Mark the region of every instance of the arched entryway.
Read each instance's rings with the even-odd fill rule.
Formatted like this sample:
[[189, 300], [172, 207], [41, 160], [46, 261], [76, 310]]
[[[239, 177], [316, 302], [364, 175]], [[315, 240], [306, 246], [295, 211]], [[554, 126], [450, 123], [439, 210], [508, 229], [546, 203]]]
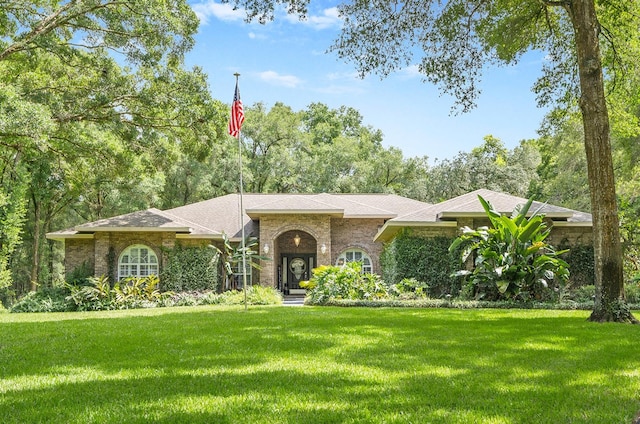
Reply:
[[291, 230], [285, 232], [278, 236], [276, 242], [278, 255], [277, 276], [277, 287], [286, 294], [304, 294], [305, 290], [299, 287], [299, 282], [308, 280], [311, 276], [311, 270], [317, 266], [317, 241], [312, 235], [304, 231], [298, 230]]

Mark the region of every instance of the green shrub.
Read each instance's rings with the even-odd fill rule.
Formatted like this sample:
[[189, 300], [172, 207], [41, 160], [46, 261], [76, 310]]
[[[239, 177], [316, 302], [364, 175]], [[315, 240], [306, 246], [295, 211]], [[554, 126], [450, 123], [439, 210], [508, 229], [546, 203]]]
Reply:
[[427, 283], [419, 281], [413, 278], [405, 278], [398, 283], [394, 285], [396, 296], [400, 299], [416, 299], [425, 298], [429, 297], [429, 286]]
[[70, 292], [67, 288], [59, 287], [42, 287], [37, 291], [29, 292], [11, 306], [10, 312], [18, 313], [29, 312], [63, 312], [75, 310], [74, 304], [66, 299]]
[[579, 245], [571, 246], [565, 242], [560, 244], [560, 249], [570, 249], [568, 252], [562, 255], [563, 260], [567, 263], [570, 272], [569, 281], [569, 285], [573, 288], [577, 288], [583, 286], [593, 286], [595, 282], [594, 250], [592, 245]]
[[178, 244], [176, 247], [166, 250], [167, 258], [167, 263], [162, 272], [160, 278], [160, 286], [162, 291], [172, 291], [176, 292], [191, 291], [204, 291], [209, 290], [214, 291], [218, 290], [220, 277], [218, 269], [219, 255], [215, 249], [208, 247], [185, 247]]
[[640, 304], [640, 283], [636, 282], [635, 283], [625, 284], [625, 293], [626, 299], [629, 304]]
[[397, 294], [395, 287], [388, 285], [376, 274], [361, 273], [362, 265], [358, 262], [350, 262], [341, 267], [335, 266], [321, 266], [313, 270], [313, 275], [306, 287], [314, 287], [307, 291], [307, 295], [313, 303], [323, 303], [332, 299], [376, 299], [387, 298]]
[[321, 304], [315, 303], [307, 297], [305, 304], [328, 306], [349, 307], [367, 307], [371, 308], [378, 307], [411, 308], [437, 308], [460, 309], [536, 309], [559, 310], [589, 310], [593, 309], [593, 301], [584, 303], [572, 302], [554, 303], [542, 302], [500, 301], [486, 301], [470, 300], [448, 299], [412, 299], [408, 300], [396, 299], [361, 300], [343, 299], [335, 299], [327, 301]]
[[[282, 296], [279, 291], [272, 287], [265, 287], [256, 285], [254, 286], [248, 286], [246, 292], [247, 300], [247, 304], [254, 305], [267, 305], [282, 304]], [[237, 305], [244, 304], [244, 291], [240, 290], [232, 290], [219, 294], [219, 304], [228, 305]]]
[[[241, 290], [232, 290], [221, 293], [217, 293], [212, 291], [190, 292], [185, 292], [175, 293], [159, 302], [159, 306], [186, 306], [209, 305], [239, 305], [244, 304], [244, 292]], [[249, 286], [247, 289], [247, 303], [253, 305], [273, 305], [282, 303], [282, 296], [280, 292], [273, 287]]]
[[595, 285], [584, 285], [570, 291], [568, 298], [573, 301], [578, 302], [593, 302], [595, 295]]
[[182, 292], [174, 293], [159, 302], [160, 306], [189, 306], [206, 305], [219, 304], [221, 295], [212, 291], [203, 291], [201, 292], [196, 291], [192, 292]]
[[129, 277], [117, 283], [112, 289], [113, 295], [112, 306], [118, 309], [127, 309], [145, 307], [153, 307], [157, 306], [158, 301], [166, 297], [170, 297], [173, 292], [167, 292], [161, 293], [158, 289], [159, 279], [154, 275], [140, 278], [136, 277]]
[[89, 279], [90, 285], [84, 286], [69, 286], [71, 294], [66, 298], [74, 303], [76, 309], [81, 311], [102, 310], [125, 309], [164, 306], [164, 299], [171, 297], [171, 292], [162, 293], [157, 289], [159, 281], [155, 275], [144, 277], [129, 277], [116, 283], [112, 289], [107, 276], [93, 277]]
[[101, 310], [106, 310], [113, 309], [112, 304], [115, 295], [112, 291], [108, 276], [101, 276], [99, 277], [90, 277], [88, 280], [89, 285], [81, 286], [77, 286], [69, 285], [70, 293], [67, 299], [75, 305], [76, 310], [82, 311]]
[[88, 261], [84, 261], [81, 265], [73, 269], [67, 278], [67, 282], [72, 285], [85, 285], [89, 284], [89, 280], [94, 274], [93, 268], [91, 266]]
[[413, 279], [424, 282], [428, 285], [428, 296], [436, 298], [449, 295], [457, 296], [460, 290], [460, 279], [451, 275], [459, 269], [459, 256], [456, 252], [450, 253], [448, 249], [454, 239], [446, 237], [421, 237], [412, 235], [411, 230], [404, 230], [396, 236], [394, 240], [385, 246], [381, 256], [382, 275], [384, 280], [390, 284], [396, 284], [405, 279]]

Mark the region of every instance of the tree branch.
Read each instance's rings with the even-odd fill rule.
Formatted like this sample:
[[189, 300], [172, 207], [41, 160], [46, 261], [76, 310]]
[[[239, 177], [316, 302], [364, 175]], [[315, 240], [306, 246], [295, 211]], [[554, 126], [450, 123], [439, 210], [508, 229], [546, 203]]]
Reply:
[[570, 5], [573, 0], [540, 0], [538, 1], [544, 5], [544, 6], [553, 7], [566, 7], [570, 6]]
[[[77, 6], [82, 6], [82, 0], [73, 0], [42, 20], [37, 26], [23, 36], [21, 40], [14, 43], [0, 53], [0, 61], [4, 60], [16, 52], [27, 50], [29, 44], [33, 43], [35, 39], [49, 33], [55, 29], [67, 23], [74, 18], [81, 16], [100, 9], [110, 7], [121, 2], [118, 0], [109, 1], [104, 4], [99, 5], [85, 9], [81, 7], [74, 13], [67, 15], [64, 14]], [[102, 28], [97, 31], [102, 31]]]

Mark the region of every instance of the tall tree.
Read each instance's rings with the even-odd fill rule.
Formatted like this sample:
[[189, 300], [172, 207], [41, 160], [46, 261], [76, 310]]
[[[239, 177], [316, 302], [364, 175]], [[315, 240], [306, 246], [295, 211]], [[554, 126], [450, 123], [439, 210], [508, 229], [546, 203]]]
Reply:
[[574, 209], [589, 212], [591, 207], [588, 180], [586, 170], [586, 157], [584, 149], [584, 134], [580, 117], [573, 117], [563, 122], [560, 127], [536, 140], [535, 144], [540, 153], [541, 161], [537, 169], [539, 180], [532, 185], [530, 194], [536, 198], [555, 204]]
[[297, 165], [295, 158], [296, 152], [300, 138], [300, 114], [293, 111], [290, 107], [278, 102], [269, 110], [260, 102], [246, 109], [246, 123], [243, 128], [245, 152], [247, 159], [244, 163], [247, 169], [245, 184], [248, 191], [258, 193], [291, 191], [286, 188], [295, 190], [292, 183], [291, 178]]
[[[566, 99], [578, 94], [583, 121], [594, 230], [594, 242], [597, 290], [594, 309], [590, 319], [596, 321], [638, 322], [628, 310], [624, 295], [622, 260], [611, 150], [609, 119], [605, 97], [601, 43], [607, 53], [624, 48], [622, 44], [638, 39], [628, 35], [638, 33], [640, 17], [638, 2], [625, 0], [511, 0], [497, 1], [475, 0], [420, 0], [408, 2], [391, 2], [383, 0], [350, 1], [338, 7], [344, 22], [342, 34], [333, 47], [341, 57], [354, 62], [361, 74], [376, 72], [384, 76], [411, 63], [415, 51], [421, 48], [423, 55], [418, 67], [427, 80], [439, 84], [442, 89], [456, 98], [463, 111], [473, 108], [479, 92], [478, 83], [485, 63], [512, 64], [532, 49], [546, 51], [549, 61], [545, 67], [545, 75], [537, 86], [543, 100]], [[272, 16], [273, 1], [235, 0], [234, 4], [246, 7], [250, 17], [265, 19]], [[304, 11], [310, 0], [279, 0], [275, 3], [287, 3], [291, 12]], [[638, 65], [631, 59], [622, 69], [634, 68]], [[615, 31], [608, 30], [606, 24], [616, 25]]]
[[482, 188], [506, 192], [523, 197], [527, 197], [529, 188], [537, 179], [536, 168], [540, 161], [537, 149], [529, 141], [521, 141], [520, 145], [509, 151], [500, 140], [492, 136], [485, 136], [483, 144], [473, 149], [469, 152], [461, 152], [451, 159], [439, 160], [429, 171], [429, 182], [425, 190], [427, 194], [426, 199], [431, 202], [438, 202]]
[[[14, 208], [10, 219], [0, 219], [0, 232], [12, 235], [17, 228], [25, 244], [20, 248], [29, 252], [19, 257], [32, 257], [30, 272], [19, 272], [35, 285], [38, 275], [43, 237], [55, 220], [69, 224], [110, 214], [127, 212], [156, 202], [144, 188], [161, 185], [156, 176], [182, 153], [196, 160], [206, 160], [210, 155], [212, 142], [223, 135], [215, 123], [225, 119], [213, 106], [205, 76], [199, 69], [183, 70], [183, 54], [191, 48], [198, 21], [186, 0], [72, 0], [48, 1], [38, 0], [31, 2], [0, 1], [0, 156], [3, 180], [26, 178], [23, 202], [26, 208]], [[10, 245], [15, 250], [19, 243], [4, 243], [0, 255], [4, 255]]]

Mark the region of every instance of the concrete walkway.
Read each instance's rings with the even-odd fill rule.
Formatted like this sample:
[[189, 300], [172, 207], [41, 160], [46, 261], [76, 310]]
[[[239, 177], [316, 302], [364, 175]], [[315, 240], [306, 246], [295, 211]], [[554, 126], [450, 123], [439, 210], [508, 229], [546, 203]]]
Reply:
[[283, 305], [286, 306], [303, 306], [304, 304], [304, 296], [300, 295], [286, 295], [284, 296]]

